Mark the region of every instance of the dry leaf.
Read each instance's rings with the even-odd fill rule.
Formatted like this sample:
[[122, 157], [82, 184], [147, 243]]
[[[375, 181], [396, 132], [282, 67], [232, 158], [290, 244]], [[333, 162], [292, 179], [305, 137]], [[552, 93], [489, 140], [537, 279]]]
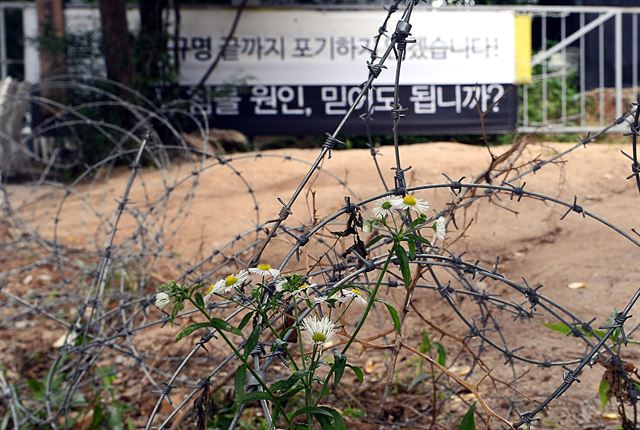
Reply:
[[454, 366], [448, 369], [455, 374], [459, 376], [465, 376], [471, 372], [471, 367], [469, 366]]
[[369, 359], [366, 363], [365, 367], [365, 371], [368, 375], [369, 374], [375, 371], [380, 365], [379, 363], [375, 363], [372, 359]]
[[56, 348], [61, 348], [66, 345], [71, 344], [72, 344], [79, 334], [74, 330], [69, 333], [64, 334], [53, 343], [53, 347]]
[[601, 416], [605, 419], [615, 420], [619, 419], [619, 415], [617, 413], [613, 412], [604, 412]]
[[477, 398], [476, 397], [473, 393], [468, 392], [470, 393], [466, 393], [459, 396], [464, 400], [468, 402], [473, 400]]
[[40, 274], [37, 276], [38, 280], [40, 280], [44, 282], [51, 282], [52, 280], [52, 276], [48, 274]]

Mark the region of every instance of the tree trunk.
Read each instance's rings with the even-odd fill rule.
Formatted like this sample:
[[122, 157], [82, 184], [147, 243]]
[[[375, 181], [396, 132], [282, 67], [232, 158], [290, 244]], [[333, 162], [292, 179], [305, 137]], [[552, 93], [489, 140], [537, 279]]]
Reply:
[[155, 86], [162, 83], [166, 75], [165, 64], [163, 57], [167, 55], [167, 34], [163, 17], [163, 12], [168, 5], [168, 0], [140, 0], [139, 5], [140, 9], [140, 33], [138, 39], [138, 58], [140, 62], [138, 68], [142, 87], [148, 95], [153, 94]]
[[[45, 81], [49, 78], [66, 73], [66, 61], [64, 37], [65, 35], [65, 26], [63, 4], [63, 0], [36, 0], [36, 7], [38, 19], [39, 48], [41, 75], [41, 80]], [[58, 88], [52, 88], [45, 83], [42, 86], [42, 96], [44, 97], [64, 104], [65, 100], [65, 94], [63, 90]]]
[[129, 38], [126, 11], [126, 0], [99, 0], [100, 18], [101, 22], [104, 52], [107, 71], [107, 77], [112, 80], [128, 86], [132, 86], [134, 72], [132, 58], [132, 52], [129, 43]]

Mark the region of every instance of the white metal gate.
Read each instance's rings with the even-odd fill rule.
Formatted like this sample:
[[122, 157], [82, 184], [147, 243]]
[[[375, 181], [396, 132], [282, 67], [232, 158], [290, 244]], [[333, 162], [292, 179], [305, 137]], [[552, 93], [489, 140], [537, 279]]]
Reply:
[[[627, 104], [635, 100], [638, 88], [638, 16], [640, 8], [570, 7], [558, 6], [522, 7], [509, 7], [518, 13], [529, 14], [533, 17], [534, 29], [538, 23], [540, 50], [532, 57], [532, 65], [534, 69], [533, 84], [520, 87], [520, 109], [519, 130], [523, 132], [564, 133], [597, 131], [625, 112]], [[553, 24], [560, 29], [560, 39], [555, 43], [550, 43], [549, 28]], [[613, 52], [613, 76], [607, 76], [607, 54]], [[590, 89], [586, 81], [588, 72], [597, 75], [597, 86]], [[571, 20], [578, 23], [578, 28], [569, 33], [567, 23]], [[625, 69], [623, 62], [625, 55], [630, 62], [630, 66]], [[632, 36], [627, 39], [622, 39], [625, 31]], [[557, 106], [556, 112], [551, 112], [550, 106]], [[614, 33], [605, 38], [606, 30]], [[611, 130], [618, 131], [625, 127], [621, 126]], [[590, 68], [587, 62], [588, 58], [592, 59]], [[536, 118], [532, 118], [532, 112], [538, 114]], [[592, 66], [597, 63], [597, 70]]]

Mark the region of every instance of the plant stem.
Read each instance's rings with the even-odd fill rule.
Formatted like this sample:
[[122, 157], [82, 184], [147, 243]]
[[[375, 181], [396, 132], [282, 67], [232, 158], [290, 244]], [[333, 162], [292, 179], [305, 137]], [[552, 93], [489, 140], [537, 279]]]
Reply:
[[[374, 303], [379, 289], [393, 257], [397, 243], [395, 240], [392, 249], [390, 249], [375, 286], [371, 294], [366, 307], [353, 333], [348, 341], [343, 348], [341, 354], [345, 354], [355, 339], [360, 330], [361, 330]], [[320, 393], [316, 402], [316, 406], [318, 405], [333, 373], [333, 368], [331, 368], [323, 383]]]
[[[292, 423], [279, 401], [248, 361], [247, 361], [243, 355], [236, 347], [222, 330], [215, 328], [218, 333], [227, 344], [234, 354], [243, 364], [256, 380], [264, 391], [270, 396], [274, 404], [286, 419], [289, 428], [291, 429]], [[211, 322], [211, 318], [206, 311], [206, 309], [201, 307], [190, 297], [187, 299], [206, 317], [209, 322]]]

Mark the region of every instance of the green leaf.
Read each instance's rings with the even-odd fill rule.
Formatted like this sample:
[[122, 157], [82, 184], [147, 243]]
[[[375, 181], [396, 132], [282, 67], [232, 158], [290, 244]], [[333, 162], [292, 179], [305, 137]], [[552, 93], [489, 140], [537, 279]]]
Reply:
[[346, 367], [349, 367], [354, 373], [360, 384], [362, 384], [364, 380], [364, 375], [362, 370], [357, 366], [346, 364]]
[[611, 393], [610, 395], [610, 390], [611, 386], [608, 380], [607, 380], [603, 377], [600, 382], [598, 391], [601, 404], [602, 408], [604, 409], [608, 403], [610, 399]]
[[254, 313], [253, 311], [246, 313], [245, 315], [242, 319], [238, 327], [239, 330], [242, 330], [248, 323], [251, 319]]
[[25, 382], [29, 388], [34, 396], [38, 399], [43, 398], [45, 393], [45, 388], [43, 383], [35, 379], [29, 379]]
[[548, 328], [561, 334], [566, 335], [570, 334], [572, 332], [571, 327], [564, 323], [560, 322], [561, 323], [544, 323], [544, 326]]
[[344, 416], [345, 416], [353, 418], [362, 418], [367, 416], [367, 415], [366, 411], [358, 408], [349, 407], [345, 407], [343, 410]]
[[96, 402], [93, 408], [92, 417], [91, 424], [90, 422], [89, 428], [91, 430], [100, 428], [107, 421], [107, 417], [104, 411], [100, 402]]
[[416, 245], [413, 237], [411, 236], [410, 236], [407, 241], [408, 242], [409, 252], [409, 256], [411, 260], [415, 260], [416, 256]]
[[183, 338], [189, 335], [195, 331], [202, 328], [208, 328], [212, 325], [208, 322], [203, 322], [201, 323], [195, 323], [188, 326], [182, 329], [177, 335], [175, 341], [177, 342], [181, 340]]
[[577, 324], [570, 326], [562, 322], [557, 323], [544, 323], [544, 326], [552, 330], [564, 335], [574, 335], [574, 330], [577, 330], [585, 336], [589, 337], [593, 337], [593, 333], [600, 338], [604, 337], [606, 333], [604, 331], [596, 329], [591, 329], [591, 332], [586, 331], [586, 330]]
[[418, 348], [421, 353], [426, 354], [428, 351], [430, 356], [432, 352], [432, 346], [430, 338], [428, 332], [424, 331], [423, 330], [422, 336], [422, 340]]
[[401, 333], [401, 322], [397, 311], [392, 305], [388, 303], [383, 301], [383, 302], [387, 309], [391, 317], [396, 332]]
[[415, 238], [418, 241], [429, 246], [431, 246], [431, 244], [429, 240], [418, 235], [416, 235]]
[[[175, 320], [177, 316], [182, 310], [184, 307], [184, 297], [181, 297], [173, 306], [170, 313], [170, 320], [172, 324]], [[172, 294], [172, 298], [175, 297]]]
[[205, 308], [205, 304], [204, 300], [202, 296], [199, 292], [196, 292], [194, 295], [194, 300], [198, 307], [201, 308]]
[[232, 325], [226, 321], [218, 318], [211, 318], [211, 326], [219, 330], [226, 331], [239, 335], [242, 335], [242, 331]]
[[[316, 420], [320, 423], [320, 426], [322, 430], [333, 430], [332, 420], [328, 417], [323, 415], [315, 415]], [[307, 429], [311, 430], [313, 427], [309, 428], [308, 426], [303, 426], [305, 427], [300, 427], [300, 429]]]
[[334, 362], [333, 366], [334, 376], [334, 384], [337, 385], [340, 381], [343, 375], [347, 361], [347, 356], [336, 351], [334, 351]]
[[414, 228], [421, 224], [425, 223], [427, 218], [424, 214], [420, 214], [412, 223], [412, 225]]
[[458, 430], [476, 430], [475, 418], [474, 415], [476, 406], [475, 402], [474, 404], [472, 404], [463, 418], [459, 427]]
[[409, 261], [405, 249], [400, 245], [395, 245], [395, 252], [398, 257], [398, 261], [400, 266], [404, 282], [407, 288], [411, 283], [411, 273], [409, 265]]
[[235, 388], [236, 402], [241, 405], [245, 393], [246, 375], [247, 370], [246, 365], [242, 364], [244, 365], [239, 366], [234, 377], [234, 386]]
[[304, 407], [295, 411], [290, 417], [291, 420], [297, 416], [304, 415], [321, 415], [326, 416], [331, 418], [333, 417], [332, 413], [322, 408], [318, 407]]
[[289, 378], [280, 380], [275, 382], [271, 385], [270, 390], [275, 393], [282, 393], [287, 391], [291, 389], [301, 378], [305, 376], [308, 372], [304, 371], [300, 371], [298, 372], [294, 372]]
[[325, 406], [319, 407], [331, 413], [333, 419], [332, 420], [332, 424], [331, 429], [334, 430], [346, 430], [346, 424], [344, 420], [338, 411], [332, 408]]
[[384, 237], [380, 235], [378, 235], [373, 238], [366, 244], [366, 248], [368, 248], [372, 246], [376, 243], [381, 239]]
[[259, 341], [259, 337], [261, 332], [260, 325], [256, 325], [253, 329], [245, 345], [244, 350], [244, 354], [245, 360], [257, 345]]
[[445, 347], [439, 342], [435, 342], [435, 344], [437, 352], [437, 358], [436, 360], [440, 365], [445, 366], [446, 360], [446, 355], [447, 355]]

